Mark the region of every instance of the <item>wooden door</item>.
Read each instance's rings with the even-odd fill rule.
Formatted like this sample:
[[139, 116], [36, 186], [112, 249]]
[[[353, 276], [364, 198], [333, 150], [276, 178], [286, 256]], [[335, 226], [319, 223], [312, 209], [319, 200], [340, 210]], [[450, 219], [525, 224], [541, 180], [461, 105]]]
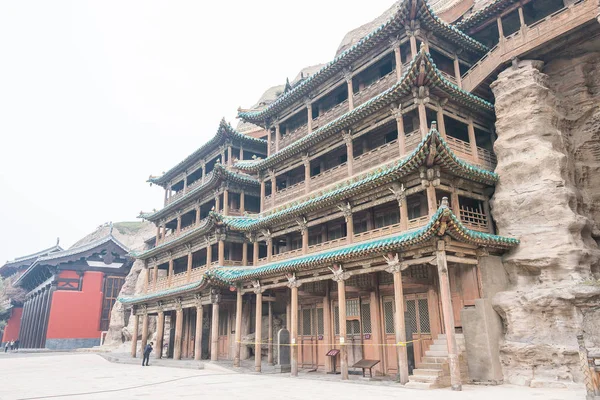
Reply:
[[304, 368], [313, 368], [324, 367], [324, 361], [323, 346], [320, 346], [320, 341], [322, 344], [324, 333], [323, 310], [321, 305], [311, 304], [313, 305], [301, 305], [298, 318], [299, 329], [299, 364]]
[[428, 297], [428, 293], [413, 294], [405, 295], [405, 320], [407, 335], [407, 341], [413, 340], [413, 344], [406, 347], [409, 351], [409, 372], [420, 364], [425, 352], [433, 342], [431, 331], [431, 320], [429, 310]]
[[229, 328], [229, 313], [227, 309], [219, 310], [218, 344], [218, 355], [219, 359], [229, 359], [229, 334], [228, 336]]
[[453, 264], [449, 269], [449, 276], [451, 293], [451, 297], [454, 314], [455, 327], [462, 327], [460, 312], [461, 309], [466, 306], [474, 306], [474, 300], [479, 298], [479, 290], [477, 276], [476, 265]]

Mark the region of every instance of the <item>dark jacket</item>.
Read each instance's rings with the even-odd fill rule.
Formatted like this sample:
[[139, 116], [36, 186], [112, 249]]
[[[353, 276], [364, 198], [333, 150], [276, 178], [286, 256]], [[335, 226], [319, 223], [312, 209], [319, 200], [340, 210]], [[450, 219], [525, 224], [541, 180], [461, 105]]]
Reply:
[[151, 354], [152, 350], [153, 352], [153, 347], [149, 344], [147, 344], [144, 350], [144, 354], [147, 355]]

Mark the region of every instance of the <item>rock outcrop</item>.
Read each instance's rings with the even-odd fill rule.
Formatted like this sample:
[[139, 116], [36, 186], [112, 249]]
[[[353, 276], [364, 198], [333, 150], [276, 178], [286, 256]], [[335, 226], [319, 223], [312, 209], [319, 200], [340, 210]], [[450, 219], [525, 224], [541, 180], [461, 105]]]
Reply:
[[[520, 61], [500, 74], [492, 89], [496, 98], [497, 131], [498, 137], [494, 147], [499, 161], [496, 171], [500, 177], [492, 203], [492, 212], [500, 234], [520, 238], [521, 244], [503, 258], [510, 281], [510, 289], [494, 296], [494, 307], [502, 317], [505, 333], [500, 349], [505, 381], [533, 386], [562, 386], [571, 382], [580, 382], [582, 377], [578, 359], [576, 335], [583, 331], [589, 347], [599, 346], [600, 330], [597, 321], [600, 316], [600, 286], [594, 279], [600, 261], [600, 252], [592, 234], [595, 230], [593, 198], [598, 187], [585, 173], [596, 170], [600, 162], [588, 149], [598, 146], [598, 128], [581, 129], [591, 124], [574, 117], [573, 111], [589, 117], [596, 112], [583, 110], [577, 94], [585, 93], [585, 76], [566, 81], [557, 74], [550, 76], [542, 72], [544, 65], [541, 61]], [[561, 85], [571, 88], [574, 98], [565, 97]]]

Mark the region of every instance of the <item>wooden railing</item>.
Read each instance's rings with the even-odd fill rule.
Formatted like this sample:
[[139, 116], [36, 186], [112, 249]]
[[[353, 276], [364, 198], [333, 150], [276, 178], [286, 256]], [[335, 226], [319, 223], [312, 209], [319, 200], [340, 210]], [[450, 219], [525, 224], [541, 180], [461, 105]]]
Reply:
[[497, 160], [495, 154], [488, 150], [477, 146], [477, 155], [474, 156], [471, 147], [470, 143], [464, 141], [447, 135], [446, 140], [450, 148], [458, 157], [463, 158], [468, 162], [489, 170], [493, 170], [497, 164]]
[[457, 84], [456, 76], [452, 74], [440, 70], [441, 74], [447, 79], [451, 82], [455, 84]]
[[353, 173], [356, 173], [364, 171], [382, 163], [387, 162], [399, 156], [398, 140], [394, 140], [390, 142], [364, 153], [359, 156], [354, 158], [353, 165]]
[[459, 156], [465, 157], [473, 161], [473, 156], [470, 143], [464, 141], [448, 135], [446, 137], [446, 141], [451, 150]]
[[273, 255], [271, 259], [273, 260], [271, 261], [276, 261], [291, 258], [298, 256], [302, 254], [302, 248], [297, 248], [299, 249], [296, 249], [277, 254]]
[[168, 243], [178, 238], [183, 235], [187, 232], [199, 226], [203, 221], [202, 219], [198, 224], [194, 223], [183, 228], [181, 228], [180, 232], [176, 232], [176, 231], [170, 234], [168, 234], [163, 238], [161, 240], [158, 244], [160, 245], [161, 244]]
[[[300, 182], [295, 184], [277, 191], [274, 195], [275, 195], [275, 200], [277, 206], [291, 200], [297, 199], [298, 196], [305, 194], [305, 181]], [[271, 201], [273, 194], [264, 197], [264, 210], [272, 209], [272, 201]]]
[[308, 132], [308, 126], [309, 125], [305, 124], [299, 127], [298, 127], [284, 136], [280, 139], [280, 149], [286, 147], [297, 140], [305, 136]]
[[170, 280], [170, 285], [168, 276], [158, 278], [156, 282], [156, 287], [151, 280], [148, 285], [148, 292], [156, 292], [168, 289], [169, 288], [177, 287], [185, 285], [185, 284], [197, 281], [203, 276], [207, 269], [206, 266], [200, 266], [192, 269], [188, 280], [188, 275], [187, 270], [183, 272], [173, 275]]
[[557, 11], [543, 19], [535, 22], [529, 26], [525, 26], [520, 30], [502, 40], [464, 74], [462, 78], [462, 88], [471, 92], [494, 72], [498, 68], [505, 63], [530, 51], [576, 28], [596, 19], [598, 13], [596, 0], [579, 0], [569, 6]]
[[488, 219], [484, 212], [468, 207], [462, 206], [460, 208], [460, 219], [462, 223], [466, 226], [471, 229], [485, 232], [489, 232]]
[[423, 138], [422, 138], [420, 129], [416, 129], [411, 132], [405, 133], [405, 149], [407, 153], [408, 153], [414, 150], [419, 144]]
[[417, 218], [411, 219], [408, 222], [408, 230], [424, 226], [428, 223], [430, 219], [430, 215], [426, 215]]
[[480, 166], [486, 169], [493, 171], [497, 164], [497, 159], [495, 154], [491, 151], [478, 147], [477, 150], [478, 159], [475, 163]]
[[316, 175], [311, 177], [311, 188], [321, 188], [327, 185], [334, 183], [339, 180], [348, 176], [347, 163], [343, 163]]
[[314, 130], [325, 125], [330, 122], [349, 111], [349, 105], [347, 99], [345, 100], [326, 111], [324, 113], [313, 119], [312, 128]]
[[308, 253], [312, 253], [344, 245], [348, 242], [346, 237], [336, 239], [316, 244], [308, 247]]
[[213, 171], [212, 171], [205, 175], [205, 176], [204, 180], [201, 178], [185, 188], [185, 190], [181, 190], [175, 194], [171, 196], [171, 198], [167, 200], [166, 204], [165, 205], [169, 204], [182, 197], [186, 194], [193, 190], [197, 187], [201, 185], [203, 180], [205, 182], [209, 180], [213, 173]]
[[396, 70], [394, 69], [389, 73], [367, 86], [357, 93], [353, 94], [353, 100], [354, 108], [374, 97], [378, 95], [391, 87], [397, 82]]
[[355, 234], [353, 239], [356, 241], [362, 241], [376, 238], [389, 235], [393, 233], [399, 232], [401, 231], [400, 227], [401, 225], [400, 223], [394, 224], [364, 232]]

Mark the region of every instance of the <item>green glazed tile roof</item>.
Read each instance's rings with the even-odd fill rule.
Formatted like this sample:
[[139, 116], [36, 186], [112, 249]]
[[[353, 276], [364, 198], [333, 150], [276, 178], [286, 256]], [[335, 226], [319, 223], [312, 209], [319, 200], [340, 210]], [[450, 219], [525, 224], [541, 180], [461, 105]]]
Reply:
[[290, 145], [264, 159], [240, 161], [236, 162], [235, 166], [242, 170], [258, 172], [266, 169], [292, 156], [309, 148], [319, 141], [334, 134], [337, 134], [376, 111], [388, 106], [397, 101], [404, 96], [411, 94], [414, 86], [425, 86], [439, 88], [458, 102], [473, 109], [493, 112], [494, 108], [492, 104], [460, 88], [455, 84], [446, 79], [436, 66], [429, 54], [425, 52], [425, 47], [421, 46], [420, 51], [410, 64], [399, 81], [387, 90], [325, 125], [301, 138]]
[[183, 286], [167, 289], [163, 291], [131, 297], [122, 297], [118, 299], [124, 304], [140, 303], [189, 292], [201, 290], [208, 285], [231, 286], [241, 282], [283, 273], [294, 272], [304, 269], [322, 265], [328, 265], [370, 255], [383, 254], [392, 251], [398, 251], [424, 243], [436, 236], [448, 235], [457, 241], [464, 242], [483, 247], [505, 250], [515, 247], [521, 242], [517, 239], [505, 237], [472, 230], [464, 226], [447, 205], [443, 204], [424, 227], [385, 237], [344, 246], [338, 248], [271, 263], [256, 267], [227, 267], [221, 266], [208, 270], [200, 280]]
[[353, 244], [318, 253], [300, 256], [292, 259], [275, 262], [261, 266], [246, 269], [221, 267], [208, 272], [212, 276], [218, 276], [223, 280], [232, 283], [263, 277], [286, 272], [294, 272], [304, 268], [330, 264], [368, 255], [400, 250], [423, 243], [435, 236], [442, 236], [446, 234], [459, 241], [466, 242], [479, 246], [506, 250], [518, 245], [520, 240], [467, 229], [446, 205], [442, 205], [431, 218], [428, 224], [424, 227], [391, 236]]
[[139, 215], [139, 217], [150, 221], [155, 221], [167, 214], [174, 209], [206, 192], [208, 190], [214, 189], [221, 181], [232, 182], [252, 186], [258, 188], [260, 185], [258, 180], [252, 176], [245, 173], [230, 170], [224, 165], [217, 163], [214, 167], [213, 171], [209, 179], [181, 197], [171, 203], [170, 203], [160, 210], [150, 213], [143, 213]]
[[395, 34], [405, 25], [410, 25], [410, 20], [419, 20], [426, 28], [472, 52], [483, 54], [487, 52], [489, 48], [437, 17], [425, 0], [416, 0], [416, 13], [412, 13], [412, 6], [413, 0], [402, 0], [398, 3], [396, 12], [385, 22], [364, 37], [351, 47], [340, 54], [321, 69], [281, 96], [268, 106], [260, 111], [247, 111], [239, 112], [238, 117], [252, 123], [264, 125], [265, 121], [272, 118], [287, 107], [307, 96], [310, 92], [329, 79], [342, 71], [366, 53]]
[[507, 8], [513, 4], [517, 2], [517, 0], [493, 0], [481, 9], [467, 17], [454, 24], [455, 27], [462, 31], [465, 31], [483, 22], [489, 18], [497, 15]]
[[326, 191], [317, 192], [308, 198], [301, 197], [298, 201], [290, 203], [253, 217], [245, 217], [223, 216], [214, 212], [210, 216], [231, 229], [245, 231], [252, 231], [269, 227], [273, 223], [294, 218], [313, 209], [335, 204], [355, 194], [364, 192], [400, 179], [418, 170], [420, 166], [425, 165], [430, 154], [434, 151], [433, 165], [439, 165], [461, 177], [489, 185], [494, 185], [498, 180], [498, 174], [467, 163], [456, 156], [437, 130], [432, 129], [414, 150], [404, 158], [384, 165], [376, 169], [338, 183], [334, 188]]
[[166, 184], [177, 175], [200, 160], [203, 157], [213, 150], [219, 145], [225, 142], [225, 140], [230, 139], [241, 142], [263, 146], [266, 154], [267, 144], [265, 140], [242, 134], [238, 132], [228, 123], [222, 118], [215, 136], [182, 161], [161, 176], [156, 178], [150, 178], [148, 181], [162, 186]]

